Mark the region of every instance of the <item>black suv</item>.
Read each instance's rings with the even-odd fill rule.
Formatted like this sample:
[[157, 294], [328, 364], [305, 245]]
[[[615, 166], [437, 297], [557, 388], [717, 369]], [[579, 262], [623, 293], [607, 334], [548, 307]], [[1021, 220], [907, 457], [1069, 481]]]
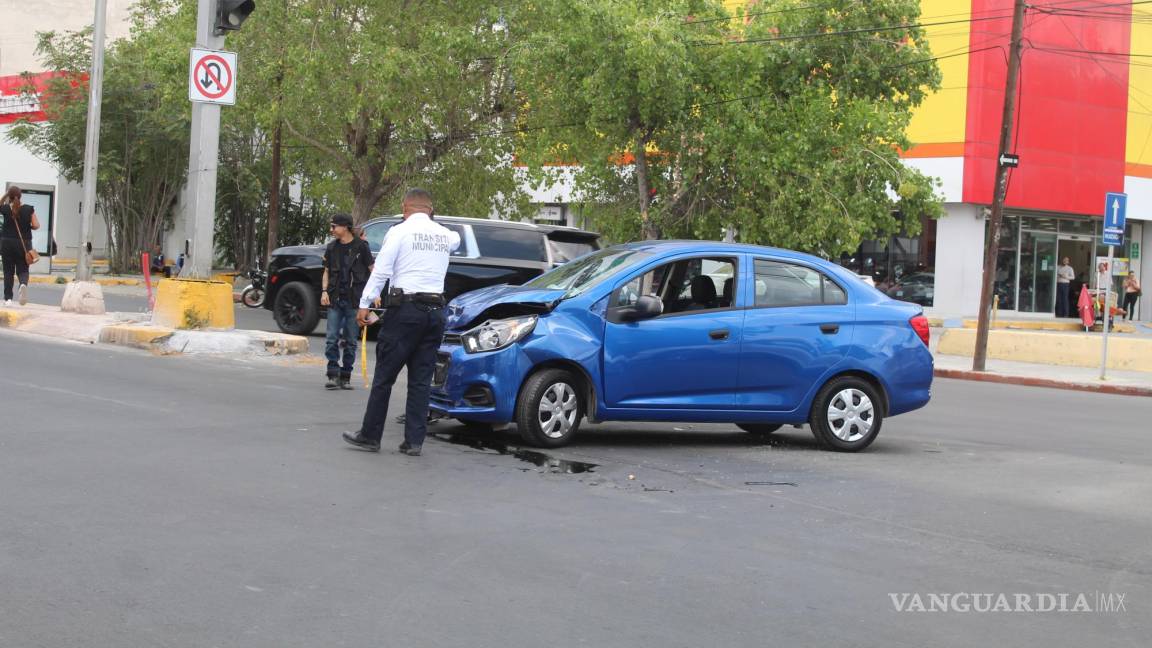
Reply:
[[[521, 284], [552, 268], [600, 248], [598, 234], [566, 227], [472, 218], [437, 216], [435, 221], [461, 234], [461, 245], [452, 255], [445, 284], [446, 297], [450, 299], [462, 293], [497, 284]], [[311, 333], [325, 312], [320, 301], [324, 245], [285, 246], [274, 251], [268, 267], [267, 293], [263, 307], [272, 311], [279, 329], [289, 334], [304, 335]], [[402, 220], [399, 216], [374, 218], [363, 225], [365, 235], [374, 254], [378, 252], [387, 230]]]

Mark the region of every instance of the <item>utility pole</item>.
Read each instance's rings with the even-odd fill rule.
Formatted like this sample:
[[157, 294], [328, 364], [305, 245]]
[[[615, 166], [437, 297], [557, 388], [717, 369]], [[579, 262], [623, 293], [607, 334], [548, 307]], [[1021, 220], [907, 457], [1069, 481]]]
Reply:
[[[193, 102], [186, 206], [184, 252], [186, 256], [181, 277], [208, 279], [211, 275], [214, 253], [214, 222], [219, 144], [220, 106], [215, 104]], [[197, 25], [195, 46], [202, 49], [219, 50], [224, 46], [225, 37], [216, 34], [214, 23], [216, 5], [214, 0], [198, 0]]]
[[106, 0], [96, 0], [93, 34], [92, 65], [89, 80], [89, 101], [87, 113], [80, 237], [76, 271], [76, 281], [92, 281], [91, 233], [95, 207], [100, 134], [106, 12]]
[[91, 234], [96, 202], [96, 190], [100, 135], [106, 11], [106, 0], [95, 0], [95, 15], [93, 29], [92, 64], [89, 79], [89, 100], [87, 115], [80, 231], [76, 270], [76, 280], [67, 285], [61, 303], [61, 311], [85, 314], [105, 314], [105, 306], [101, 286], [92, 280], [92, 253]]
[[990, 221], [985, 253], [977, 331], [973, 361], [973, 371], [985, 371], [989, 330], [989, 325], [1001, 232], [1009, 166], [1004, 157], [1011, 152], [1013, 128], [1016, 109], [1016, 99], [1022, 48], [1022, 39], [1026, 6], [1024, 0], [1015, 0], [1014, 9], [999, 148]]

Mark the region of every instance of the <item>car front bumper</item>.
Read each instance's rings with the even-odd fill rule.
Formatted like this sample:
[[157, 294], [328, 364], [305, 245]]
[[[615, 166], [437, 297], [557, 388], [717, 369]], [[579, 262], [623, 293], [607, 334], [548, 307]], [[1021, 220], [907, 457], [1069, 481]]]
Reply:
[[523, 380], [532, 364], [518, 343], [497, 351], [473, 354], [467, 353], [460, 345], [444, 344], [439, 348], [436, 371], [433, 377], [430, 408], [449, 417], [478, 422], [507, 423], [513, 421], [516, 401]]

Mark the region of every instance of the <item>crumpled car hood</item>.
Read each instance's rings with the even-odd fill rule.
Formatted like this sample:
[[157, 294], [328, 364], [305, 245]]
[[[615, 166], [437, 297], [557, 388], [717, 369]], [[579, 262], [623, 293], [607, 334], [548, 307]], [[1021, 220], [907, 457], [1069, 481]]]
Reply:
[[474, 325], [489, 319], [498, 319], [520, 315], [535, 314], [550, 312], [567, 293], [563, 290], [553, 290], [532, 288], [505, 284], [485, 288], [460, 295], [451, 301], [447, 308], [447, 330], [466, 330]]

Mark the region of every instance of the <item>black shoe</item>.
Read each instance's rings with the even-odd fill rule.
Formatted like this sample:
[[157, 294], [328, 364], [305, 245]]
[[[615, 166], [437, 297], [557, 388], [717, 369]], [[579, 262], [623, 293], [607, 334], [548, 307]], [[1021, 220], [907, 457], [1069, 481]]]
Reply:
[[420, 456], [422, 451], [422, 447], [416, 447], [412, 446], [405, 441], [400, 444], [398, 448], [398, 452], [410, 456]]
[[380, 448], [380, 442], [368, 439], [362, 435], [360, 431], [355, 432], [345, 432], [341, 435], [346, 442], [362, 450], [373, 452], [379, 452]]
[[334, 376], [329, 376], [324, 387], [328, 390], [336, 390], [340, 388], [338, 378]]
[[354, 388], [350, 383], [350, 378], [339, 378], [339, 389], [344, 390], [353, 390]]

